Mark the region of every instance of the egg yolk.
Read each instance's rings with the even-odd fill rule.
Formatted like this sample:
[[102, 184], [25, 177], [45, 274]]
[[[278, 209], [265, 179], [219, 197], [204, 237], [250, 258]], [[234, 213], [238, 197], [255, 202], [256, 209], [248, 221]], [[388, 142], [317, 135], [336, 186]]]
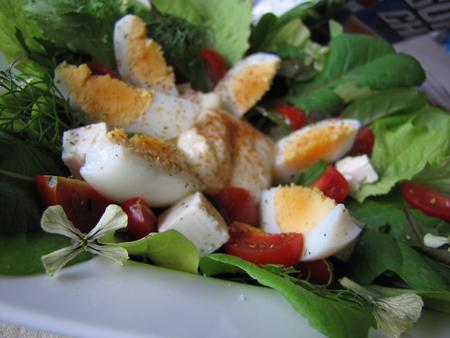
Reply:
[[241, 70], [239, 74], [234, 78], [232, 90], [236, 105], [243, 110], [247, 110], [255, 104], [269, 88], [273, 78], [277, 70], [277, 64], [260, 64], [247, 67]]
[[347, 123], [338, 122], [336, 123], [330, 123], [323, 125], [312, 125], [308, 130], [289, 142], [285, 147], [283, 157], [285, 165], [299, 170], [307, 168], [319, 160], [330, 160], [336, 152], [344, 146], [355, 129], [353, 126]]
[[83, 64], [78, 67], [66, 64], [61, 64], [55, 71], [64, 84], [69, 89], [71, 99], [92, 119], [98, 121], [104, 121], [110, 126], [121, 126], [130, 123], [143, 115], [149, 108], [153, 100], [153, 93], [137, 88], [131, 86], [119, 80], [111, 78], [109, 75], [91, 75], [91, 71], [87, 65]]
[[155, 86], [167, 89], [174, 85], [174, 75], [171, 67], [168, 67], [163, 56], [160, 46], [153, 40], [147, 38], [147, 31], [145, 23], [139, 17], [134, 17], [131, 24], [130, 31], [127, 38], [128, 42], [127, 56], [129, 65], [133, 72], [133, 76], [137, 77], [139, 81], [150, 86]]
[[281, 187], [277, 188], [274, 195], [274, 202], [276, 213], [275, 217], [278, 225], [282, 232], [291, 232], [304, 233], [313, 228], [323, 220], [336, 205], [334, 201], [324, 195], [318, 190], [305, 187], [291, 185], [293, 186]]

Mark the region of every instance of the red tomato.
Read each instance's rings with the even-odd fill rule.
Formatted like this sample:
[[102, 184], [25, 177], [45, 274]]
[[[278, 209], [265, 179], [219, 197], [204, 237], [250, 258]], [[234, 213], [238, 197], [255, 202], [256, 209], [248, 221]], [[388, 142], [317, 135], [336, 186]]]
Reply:
[[156, 224], [157, 218], [153, 212], [147, 204], [140, 198], [133, 198], [124, 202], [121, 206], [124, 211], [128, 217], [128, 225], [127, 230], [130, 236], [134, 240], [136, 240], [146, 236], [150, 233], [156, 231]]
[[259, 226], [259, 214], [257, 205], [253, 200], [250, 194], [246, 189], [237, 187], [226, 187], [219, 191], [213, 198], [228, 224], [237, 221], [255, 226]]
[[226, 62], [222, 56], [216, 50], [209, 48], [204, 48], [199, 50], [198, 54], [206, 63], [210, 71], [210, 78], [214, 85], [218, 83], [225, 75], [227, 71], [227, 66]]
[[41, 175], [35, 177], [36, 186], [42, 202], [45, 207], [57, 204], [61, 205], [66, 213], [69, 220], [78, 228], [83, 232], [87, 232], [93, 228], [103, 214], [106, 208], [111, 202], [103, 197], [85, 182], [80, 180], [54, 176]]
[[120, 77], [116, 71], [102, 64], [98, 63], [94, 61], [91, 61], [86, 63], [89, 68], [94, 75], [109, 75], [112, 77], [110, 78], [120, 79]]
[[365, 154], [369, 156], [370, 157], [371, 156], [375, 140], [375, 137], [373, 133], [369, 127], [364, 127], [359, 130], [352, 148], [350, 152], [350, 154], [354, 155]]
[[273, 264], [278, 264], [286, 266], [291, 266], [298, 262], [303, 248], [303, 235], [298, 233], [278, 234], [273, 234], [267, 233], [255, 227], [239, 222], [235, 222], [230, 225], [230, 239], [225, 245], [225, 249], [226, 253], [239, 257], [258, 265]]
[[300, 277], [307, 280], [312, 283], [317, 284], [324, 285], [328, 285], [331, 283], [333, 276], [333, 269], [331, 264], [328, 260], [322, 259], [317, 261], [305, 262], [298, 262], [295, 266], [300, 272]]
[[349, 187], [348, 183], [341, 173], [340, 173], [331, 165], [329, 165], [323, 174], [315, 181], [310, 185], [317, 188], [324, 194], [330, 198], [334, 199], [338, 203], [342, 202], [347, 196], [349, 192]]
[[289, 104], [279, 104], [274, 107], [274, 108], [278, 113], [288, 120], [290, 126], [293, 131], [297, 130], [301, 128], [306, 124], [307, 120], [306, 114], [301, 110], [294, 106]]
[[410, 206], [420, 210], [426, 214], [430, 216], [436, 217], [448, 222], [450, 221], [450, 196], [445, 195], [431, 190], [423, 186], [409, 182], [406, 182], [401, 185], [401, 192], [403, 196]]

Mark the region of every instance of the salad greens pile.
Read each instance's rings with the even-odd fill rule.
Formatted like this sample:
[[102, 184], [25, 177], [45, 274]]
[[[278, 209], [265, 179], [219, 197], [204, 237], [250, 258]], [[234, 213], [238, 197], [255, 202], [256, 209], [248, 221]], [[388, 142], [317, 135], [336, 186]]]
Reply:
[[[264, 108], [274, 102], [289, 102], [304, 110], [311, 121], [338, 116], [357, 119], [372, 129], [376, 141], [370, 161], [381, 178], [377, 182], [365, 185], [345, 202], [353, 217], [365, 227], [348, 262], [344, 263], [334, 258], [334, 282], [328, 287], [315, 285], [298, 277], [298, 271], [277, 266], [260, 267], [235, 257], [219, 253], [200, 258], [192, 244], [176, 231], [152, 234], [134, 242], [122, 242], [120, 232], [106, 234], [99, 242], [127, 249], [129, 255], [151, 263], [182, 271], [255, 283], [275, 289], [315, 328], [329, 337], [366, 337], [369, 329], [377, 327], [377, 305], [359, 294], [338, 284], [338, 279], [346, 276], [376, 294], [395, 298], [405, 294], [419, 294], [427, 308], [450, 314], [450, 258], [448, 250], [425, 247], [423, 239], [426, 234], [450, 236], [450, 224], [409, 207], [399, 192], [399, 183], [410, 180], [450, 196], [450, 113], [427, 104], [427, 97], [415, 88], [425, 80], [424, 70], [412, 56], [397, 52], [387, 43], [374, 37], [345, 34], [338, 22], [330, 21], [329, 44], [324, 45], [312, 40], [309, 25], [342, 1], [314, 1], [297, 7], [280, 17], [267, 13], [256, 25], [251, 25], [251, 1], [235, 0], [175, 0], [171, 1], [153, 0], [151, 11], [137, 0], [80, 1], [58, 0], [0, 0], [0, 49], [12, 66], [0, 72], [0, 226], [0, 275], [25, 275], [43, 272], [40, 256], [68, 245], [68, 240], [38, 230], [41, 208], [33, 182], [34, 175], [68, 175], [60, 157], [62, 131], [81, 125], [83, 116], [73, 109], [53, 85], [53, 68], [63, 60], [77, 64], [91, 59], [114, 68], [113, 29], [115, 22], [126, 13], [135, 13], [146, 21], [150, 36], [161, 45], [169, 64], [174, 67], [178, 79], [188, 80], [200, 89], [204, 87], [206, 72], [197, 52], [202, 48], [216, 48], [231, 66], [248, 53], [263, 51], [275, 53], [282, 58], [282, 64], [272, 89], [248, 119], [256, 126], [281, 127], [290, 132], [286, 122]], [[297, 184], [307, 185], [325, 170], [326, 164], [319, 163], [297, 178]], [[84, 254], [71, 263], [90, 259], [90, 254]]]

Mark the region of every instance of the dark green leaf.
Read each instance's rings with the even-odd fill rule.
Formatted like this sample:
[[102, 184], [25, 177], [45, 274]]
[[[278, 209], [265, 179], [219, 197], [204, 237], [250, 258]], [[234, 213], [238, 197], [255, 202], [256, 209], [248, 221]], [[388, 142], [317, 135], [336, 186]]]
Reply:
[[409, 113], [413, 113], [425, 106], [427, 100], [426, 95], [413, 89], [393, 88], [389, 89], [383, 90], [372, 95], [356, 100], [345, 109], [341, 115], [345, 118], [351, 118], [358, 119], [363, 126], [369, 124], [378, 119], [391, 114], [404, 112]]
[[329, 164], [324, 161], [318, 161], [310, 167], [309, 167], [307, 171], [302, 173], [297, 177], [295, 182], [297, 185], [308, 186], [315, 181], [324, 173], [328, 166], [328, 165]]
[[341, 298], [337, 295], [320, 288], [308, 289], [296, 284], [289, 280], [260, 267], [236, 257], [223, 254], [213, 254], [202, 258], [200, 265], [200, 270], [205, 274], [209, 276], [222, 272], [233, 272], [237, 268], [244, 272], [257, 281], [262, 285], [270, 287], [276, 290], [285, 297], [288, 302], [292, 305], [294, 309], [307, 319], [312, 326], [327, 336], [332, 338], [345, 337], [366, 337], [368, 333], [369, 328], [374, 326], [374, 321], [372, 316], [370, 307], [355, 300], [353, 301], [349, 298]]
[[448, 291], [449, 285], [445, 278], [442, 276], [443, 272], [435, 266], [430, 266], [430, 259], [420, 254], [408, 245], [402, 241], [399, 241], [387, 234], [367, 229], [363, 233], [348, 265], [351, 278], [362, 284], [371, 284], [376, 278], [389, 271], [394, 273], [398, 276], [412, 289], [427, 291]]
[[[56, 250], [64, 247], [70, 245], [70, 241], [63, 237], [42, 232], [43, 231], [34, 231], [24, 234], [0, 234], [0, 275], [28, 275], [45, 273], [40, 257]], [[67, 265], [72, 265], [89, 259], [92, 256], [84, 252]]]

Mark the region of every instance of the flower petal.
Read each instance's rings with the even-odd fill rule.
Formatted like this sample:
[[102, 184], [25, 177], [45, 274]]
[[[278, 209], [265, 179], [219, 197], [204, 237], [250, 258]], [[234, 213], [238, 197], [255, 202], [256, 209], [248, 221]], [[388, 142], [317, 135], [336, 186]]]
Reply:
[[121, 265], [123, 265], [129, 258], [127, 250], [123, 248], [117, 246], [99, 245], [93, 243], [89, 243], [87, 247], [87, 251], [91, 252], [91, 253], [103, 256], [112, 260]]
[[423, 239], [425, 247], [426, 246], [432, 248], [438, 248], [444, 245], [449, 244], [449, 239], [448, 237], [438, 236], [433, 235], [428, 233], [428, 234], [425, 235]]
[[60, 234], [75, 240], [79, 240], [83, 238], [84, 234], [79, 231], [78, 229], [73, 226], [72, 222], [68, 219], [66, 214], [63, 208], [59, 205], [55, 205], [47, 208], [44, 212], [41, 219], [41, 225], [42, 229], [49, 233]]
[[48, 275], [53, 276], [59, 272], [66, 264], [74, 258], [80, 253], [84, 250], [82, 246], [78, 243], [55, 251], [49, 254], [42, 256], [41, 260]]
[[123, 228], [127, 227], [128, 218], [125, 212], [118, 205], [110, 204], [107, 208], [95, 227], [89, 232], [87, 236], [89, 241], [92, 241], [102, 236], [106, 233], [110, 231], [114, 231]]

